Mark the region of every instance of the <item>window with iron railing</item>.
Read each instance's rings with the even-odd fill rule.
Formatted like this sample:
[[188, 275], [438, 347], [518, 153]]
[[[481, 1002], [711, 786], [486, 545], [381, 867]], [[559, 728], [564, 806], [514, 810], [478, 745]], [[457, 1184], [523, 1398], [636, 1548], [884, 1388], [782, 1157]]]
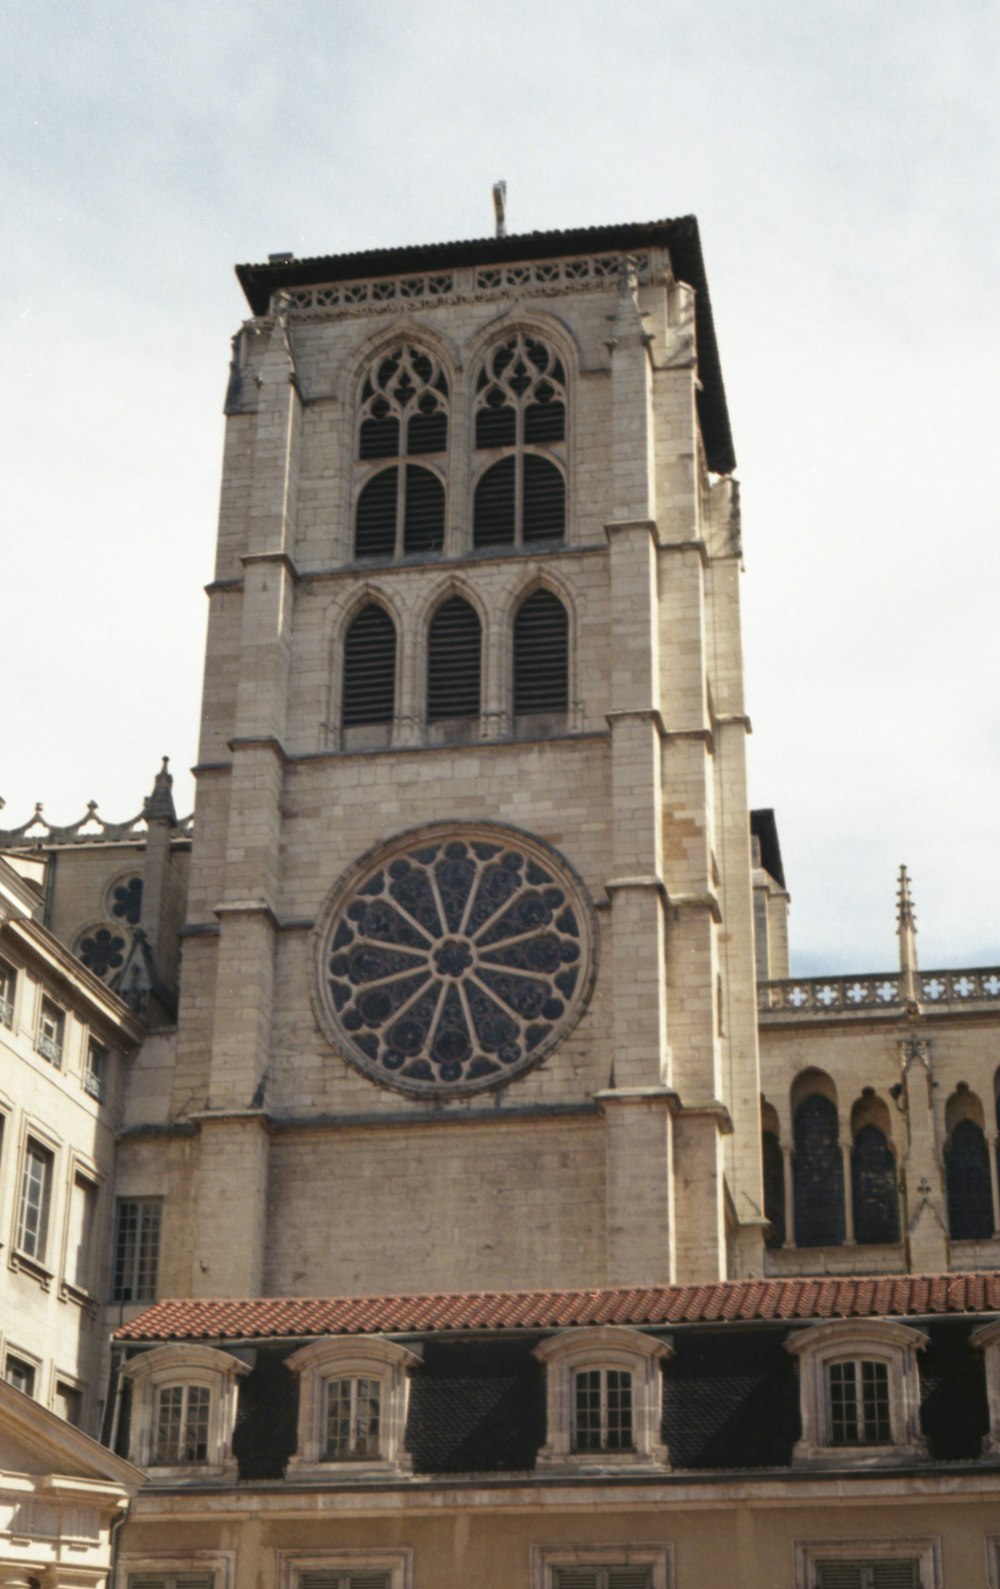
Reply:
[[62, 1062], [65, 1025], [65, 1014], [49, 1000], [43, 999], [41, 1006], [36, 1042], [36, 1049], [44, 1058], [56, 1068], [61, 1068]]

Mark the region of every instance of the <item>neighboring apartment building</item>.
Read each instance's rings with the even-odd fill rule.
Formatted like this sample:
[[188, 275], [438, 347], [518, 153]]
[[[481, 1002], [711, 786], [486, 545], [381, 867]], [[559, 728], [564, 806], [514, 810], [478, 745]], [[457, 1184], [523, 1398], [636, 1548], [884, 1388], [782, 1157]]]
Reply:
[[151, 1033], [132, 1067], [114, 1164], [119, 1213], [104, 1327], [117, 1326], [105, 1438], [149, 1476], [120, 1538], [119, 1589], [468, 1589], [687, 1589], [741, 1576], [762, 1589], [1000, 1589], [1000, 1254], [996, 1140], [1000, 972], [920, 973], [908, 881], [901, 879], [898, 970], [805, 982], [788, 976], [787, 892], [772, 812], [748, 812], [739, 609], [740, 529], [733, 448], [697, 225], [689, 219], [240, 267], [252, 315], [233, 342], [217, 563], [212, 581], [195, 832], [176, 820], [164, 767], [139, 826], [8, 830], [0, 847], [45, 869], [54, 926], [141, 1010]]

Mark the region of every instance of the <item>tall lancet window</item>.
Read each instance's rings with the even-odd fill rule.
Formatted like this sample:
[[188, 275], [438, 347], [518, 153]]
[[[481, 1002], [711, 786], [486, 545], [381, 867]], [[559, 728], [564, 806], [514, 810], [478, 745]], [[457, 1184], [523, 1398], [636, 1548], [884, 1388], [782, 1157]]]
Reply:
[[476, 381], [475, 414], [475, 440], [478, 476], [474, 491], [473, 540], [477, 548], [527, 545], [564, 538], [566, 522], [566, 375], [558, 355], [542, 341], [521, 331], [492, 348]]
[[404, 343], [389, 353], [380, 356], [363, 381], [356, 447], [362, 481], [355, 509], [355, 557], [360, 558], [390, 558], [441, 550], [444, 540], [446, 503], [444, 477], [448, 437], [449, 382], [437, 361], [427, 351]]

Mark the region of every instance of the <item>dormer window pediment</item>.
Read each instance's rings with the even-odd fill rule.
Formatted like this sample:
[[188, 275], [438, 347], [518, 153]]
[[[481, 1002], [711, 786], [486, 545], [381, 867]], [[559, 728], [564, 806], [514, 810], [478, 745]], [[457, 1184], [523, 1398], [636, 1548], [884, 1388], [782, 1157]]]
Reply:
[[301, 1378], [297, 1449], [287, 1468], [288, 1477], [332, 1479], [407, 1473], [412, 1465], [404, 1446], [410, 1370], [420, 1362], [418, 1356], [401, 1345], [380, 1337], [353, 1337], [317, 1341], [289, 1356], [288, 1367]]

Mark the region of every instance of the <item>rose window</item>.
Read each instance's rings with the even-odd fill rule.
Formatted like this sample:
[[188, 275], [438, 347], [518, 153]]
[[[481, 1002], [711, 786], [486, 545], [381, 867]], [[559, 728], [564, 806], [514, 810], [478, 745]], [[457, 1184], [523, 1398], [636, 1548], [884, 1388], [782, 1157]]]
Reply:
[[323, 1027], [345, 1057], [375, 1081], [408, 1092], [472, 1091], [500, 1085], [538, 1063], [578, 1020], [589, 995], [594, 969], [591, 909], [578, 879], [563, 859], [538, 841], [501, 829], [447, 827], [403, 836], [374, 859], [370, 857], [337, 887], [319, 930], [318, 1011]]
[[125, 957], [125, 938], [104, 926], [91, 929], [81, 937], [76, 953], [83, 964], [100, 978], [105, 979], [113, 972], [121, 968]]

